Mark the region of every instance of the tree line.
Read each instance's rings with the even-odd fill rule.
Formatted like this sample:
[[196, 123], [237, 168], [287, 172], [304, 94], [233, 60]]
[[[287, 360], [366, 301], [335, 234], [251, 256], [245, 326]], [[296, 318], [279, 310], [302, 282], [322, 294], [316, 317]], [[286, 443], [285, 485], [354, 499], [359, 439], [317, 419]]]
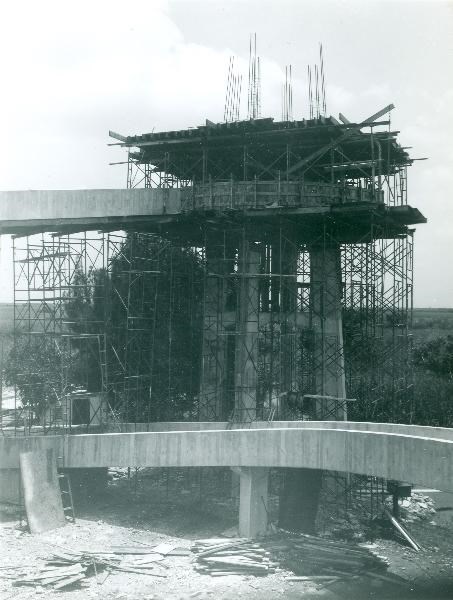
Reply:
[[[82, 389], [89, 393], [106, 392], [110, 408], [120, 420], [132, 422], [164, 420], [196, 419], [198, 394], [200, 386], [203, 318], [204, 263], [195, 250], [178, 247], [157, 236], [131, 236], [127, 237], [111, 265], [110, 272], [101, 269], [75, 273], [72, 287], [66, 294], [63, 305], [66, 336], [38, 335], [31, 336], [25, 331], [18, 335], [5, 361], [4, 378], [6, 385], [17, 385], [23, 405], [31, 408], [39, 421], [49, 408], [56, 407], [61, 398]], [[407, 388], [398, 389], [398, 373], [392, 373], [392, 360], [398, 359], [387, 352], [385, 340], [357, 333], [361, 327], [359, 315], [350, 310], [344, 312], [344, 342], [347, 379], [350, 383], [349, 396], [356, 395], [361, 401], [353, 405], [349, 414], [352, 420], [386, 420], [443, 426], [453, 426], [453, 335], [448, 335], [417, 344], [408, 351], [407, 362], [400, 368], [415, 373]], [[382, 357], [388, 362], [383, 369]]]

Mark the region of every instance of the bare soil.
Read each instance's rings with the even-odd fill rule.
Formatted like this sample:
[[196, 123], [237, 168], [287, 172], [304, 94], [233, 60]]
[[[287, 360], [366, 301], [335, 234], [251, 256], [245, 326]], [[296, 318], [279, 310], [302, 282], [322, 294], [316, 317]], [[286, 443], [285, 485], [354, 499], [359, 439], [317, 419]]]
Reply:
[[76, 486], [75, 494], [76, 522], [54, 531], [32, 535], [20, 529], [17, 517], [12, 511], [3, 512], [0, 527], [0, 596], [1, 600], [27, 598], [54, 597], [62, 600], [103, 599], [173, 600], [194, 598], [236, 600], [240, 598], [270, 600], [275, 598], [340, 600], [385, 599], [453, 599], [453, 526], [440, 526], [427, 521], [411, 524], [410, 531], [424, 550], [416, 552], [394, 539], [377, 538], [371, 544], [374, 552], [389, 559], [389, 572], [399, 575], [406, 582], [402, 585], [372, 579], [365, 574], [326, 586], [313, 581], [291, 582], [286, 578], [294, 573], [284, 559], [280, 561], [281, 569], [264, 577], [230, 575], [214, 577], [196, 572], [190, 555], [166, 557], [159, 571], [164, 577], [128, 573], [112, 572], [102, 584], [94, 576], [86, 580], [86, 587], [58, 592], [39, 587], [12, 587], [14, 574], [20, 572], [4, 569], [8, 566], [20, 566], [31, 573], [49, 558], [53, 550], [64, 548], [96, 551], [108, 549], [112, 546], [149, 544], [167, 542], [190, 548], [193, 540], [208, 537], [217, 537], [225, 530], [235, 526], [237, 518], [237, 500], [231, 498], [231, 484], [228, 472], [204, 470], [167, 471], [156, 469], [133, 473], [129, 479], [123, 471], [103, 490], [84, 485]]

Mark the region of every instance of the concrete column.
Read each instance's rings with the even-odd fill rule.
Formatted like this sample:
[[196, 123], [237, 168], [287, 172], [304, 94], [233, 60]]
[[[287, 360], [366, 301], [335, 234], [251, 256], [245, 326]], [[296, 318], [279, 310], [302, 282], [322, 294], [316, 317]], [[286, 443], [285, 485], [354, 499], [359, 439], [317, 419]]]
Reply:
[[0, 503], [19, 503], [20, 470], [19, 469], [0, 469]]
[[235, 368], [235, 418], [243, 422], [256, 420], [257, 380], [258, 350], [259, 304], [259, 284], [257, 275], [260, 267], [260, 251], [258, 246], [251, 242], [244, 240], [241, 245], [239, 252], [238, 276], [240, 285], [236, 343]]
[[226, 417], [224, 409], [226, 392], [227, 366], [227, 337], [225, 333], [226, 319], [226, 306], [228, 291], [228, 277], [233, 269], [231, 254], [231, 249], [223, 243], [223, 237], [220, 232], [215, 240], [211, 235], [206, 242], [207, 273], [205, 281], [203, 304], [204, 308], [203, 325], [203, 341], [202, 370], [199, 407], [199, 420], [204, 421], [220, 420]]
[[240, 468], [240, 494], [239, 517], [239, 537], [253, 538], [266, 533], [268, 522], [267, 513], [269, 468], [257, 467], [250, 468]]
[[280, 379], [280, 393], [284, 394], [280, 403], [278, 419], [289, 417], [287, 411], [287, 402], [291, 392], [297, 392], [298, 386], [296, 333], [299, 323], [297, 312], [297, 265], [299, 250], [297, 245], [286, 240], [281, 250], [281, 274], [283, 275], [281, 283], [280, 332], [281, 356]]
[[[321, 396], [331, 396], [332, 400], [319, 398], [316, 407], [316, 418], [322, 420], [346, 420], [345, 402], [340, 407], [334, 398], [346, 398], [342, 324], [340, 250], [338, 246], [321, 246], [310, 248], [311, 290], [311, 325], [315, 332], [314, 363], [315, 394]], [[280, 499], [279, 523], [282, 528], [314, 533], [322, 482], [322, 470], [288, 469], [285, 474], [284, 487]]]
[[[341, 287], [341, 274], [340, 251], [339, 246], [324, 246], [310, 248], [311, 288], [311, 310], [312, 326], [315, 332], [315, 378], [316, 394], [338, 398], [346, 398], [344, 359], [342, 322]], [[319, 401], [317, 418], [332, 420], [347, 420], [345, 404], [334, 411], [334, 401]]]

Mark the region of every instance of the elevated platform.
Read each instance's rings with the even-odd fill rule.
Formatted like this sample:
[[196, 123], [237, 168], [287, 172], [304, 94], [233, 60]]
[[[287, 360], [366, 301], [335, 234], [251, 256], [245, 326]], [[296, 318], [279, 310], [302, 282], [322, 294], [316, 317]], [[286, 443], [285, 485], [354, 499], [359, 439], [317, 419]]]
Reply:
[[262, 429], [215, 429], [215, 424], [211, 424], [212, 429], [189, 430], [187, 423], [185, 431], [171, 431], [128, 433], [89, 434], [58, 436], [0, 437], [0, 469], [18, 469], [19, 453], [23, 450], [54, 448], [60, 456], [64, 456], [64, 467], [69, 468], [86, 468], [116, 466], [159, 467], [224, 467], [263, 468], [276, 467], [321, 469], [347, 472], [405, 481], [453, 492], [453, 429], [449, 429], [387, 424], [331, 422], [309, 422], [309, 424], [262, 424]]
[[280, 186], [274, 183], [226, 182], [207, 187], [202, 185], [191, 188], [170, 189], [166, 188], [93, 190], [21, 191], [0, 192], [0, 234], [24, 235], [43, 232], [67, 233], [92, 230], [112, 231], [117, 230], [145, 231], [178, 236], [198, 244], [196, 225], [208, 219], [223, 225], [228, 220], [238, 223], [245, 223], [252, 229], [257, 221], [261, 230], [265, 225], [270, 231], [281, 224], [275, 217], [288, 218], [304, 237], [317, 234], [318, 228], [328, 217], [338, 230], [338, 241], [353, 242], [355, 238], [363, 238], [371, 224], [382, 225], [391, 237], [405, 232], [409, 226], [427, 221], [417, 209], [405, 205], [392, 207], [384, 205], [381, 199], [367, 190], [325, 185], [302, 185], [290, 183]]

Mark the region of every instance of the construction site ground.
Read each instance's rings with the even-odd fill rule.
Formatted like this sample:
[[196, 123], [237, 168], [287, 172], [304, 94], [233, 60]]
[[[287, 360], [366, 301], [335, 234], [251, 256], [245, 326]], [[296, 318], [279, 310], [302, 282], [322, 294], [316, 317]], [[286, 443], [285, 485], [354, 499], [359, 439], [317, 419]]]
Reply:
[[[189, 549], [195, 539], [217, 537], [226, 532], [233, 536], [237, 518], [237, 501], [230, 497], [231, 482], [227, 473], [195, 470], [190, 475], [154, 469], [146, 472], [113, 471], [113, 478], [106, 487], [75, 485], [74, 498], [77, 521], [54, 531], [32, 535], [20, 526], [13, 506], [2, 506], [0, 525], [0, 596], [2, 600], [27, 598], [54, 597], [63, 600], [81, 600], [86, 598], [158, 600], [198, 598], [204, 600], [222, 598], [229, 600], [240, 598], [270, 600], [274, 598], [344, 600], [411, 598], [436, 599], [453, 598], [453, 521], [446, 510], [428, 519], [408, 524], [411, 532], [423, 549], [418, 553], [390, 537], [377, 537], [367, 542], [372, 551], [389, 561], [388, 572], [400, 576], [405, 583], [394, 583], [362, 574], [353, 578], [346, 577], [326, 586], [321, 580], [291, 581], [287, 578], [295, 574], [283, 560], [276, 572], [260, 577], [249, 575], [228, 575], [214, 577], [196, 572], [191, 555], [166, 557], [159, 571], [164, 577], [112, 571], [106, 579], [94, 576], [86, 579], [84, 587], [63, 591], [53, 591], [41, 586], [13, 586], [17, 573], [34, 572], [56, 551], [65, 549], [101, 551], [116, 546], [133, 546], [166, 542]], [[7, 566], [22, 567], [17, 571], [8, 571]]]

